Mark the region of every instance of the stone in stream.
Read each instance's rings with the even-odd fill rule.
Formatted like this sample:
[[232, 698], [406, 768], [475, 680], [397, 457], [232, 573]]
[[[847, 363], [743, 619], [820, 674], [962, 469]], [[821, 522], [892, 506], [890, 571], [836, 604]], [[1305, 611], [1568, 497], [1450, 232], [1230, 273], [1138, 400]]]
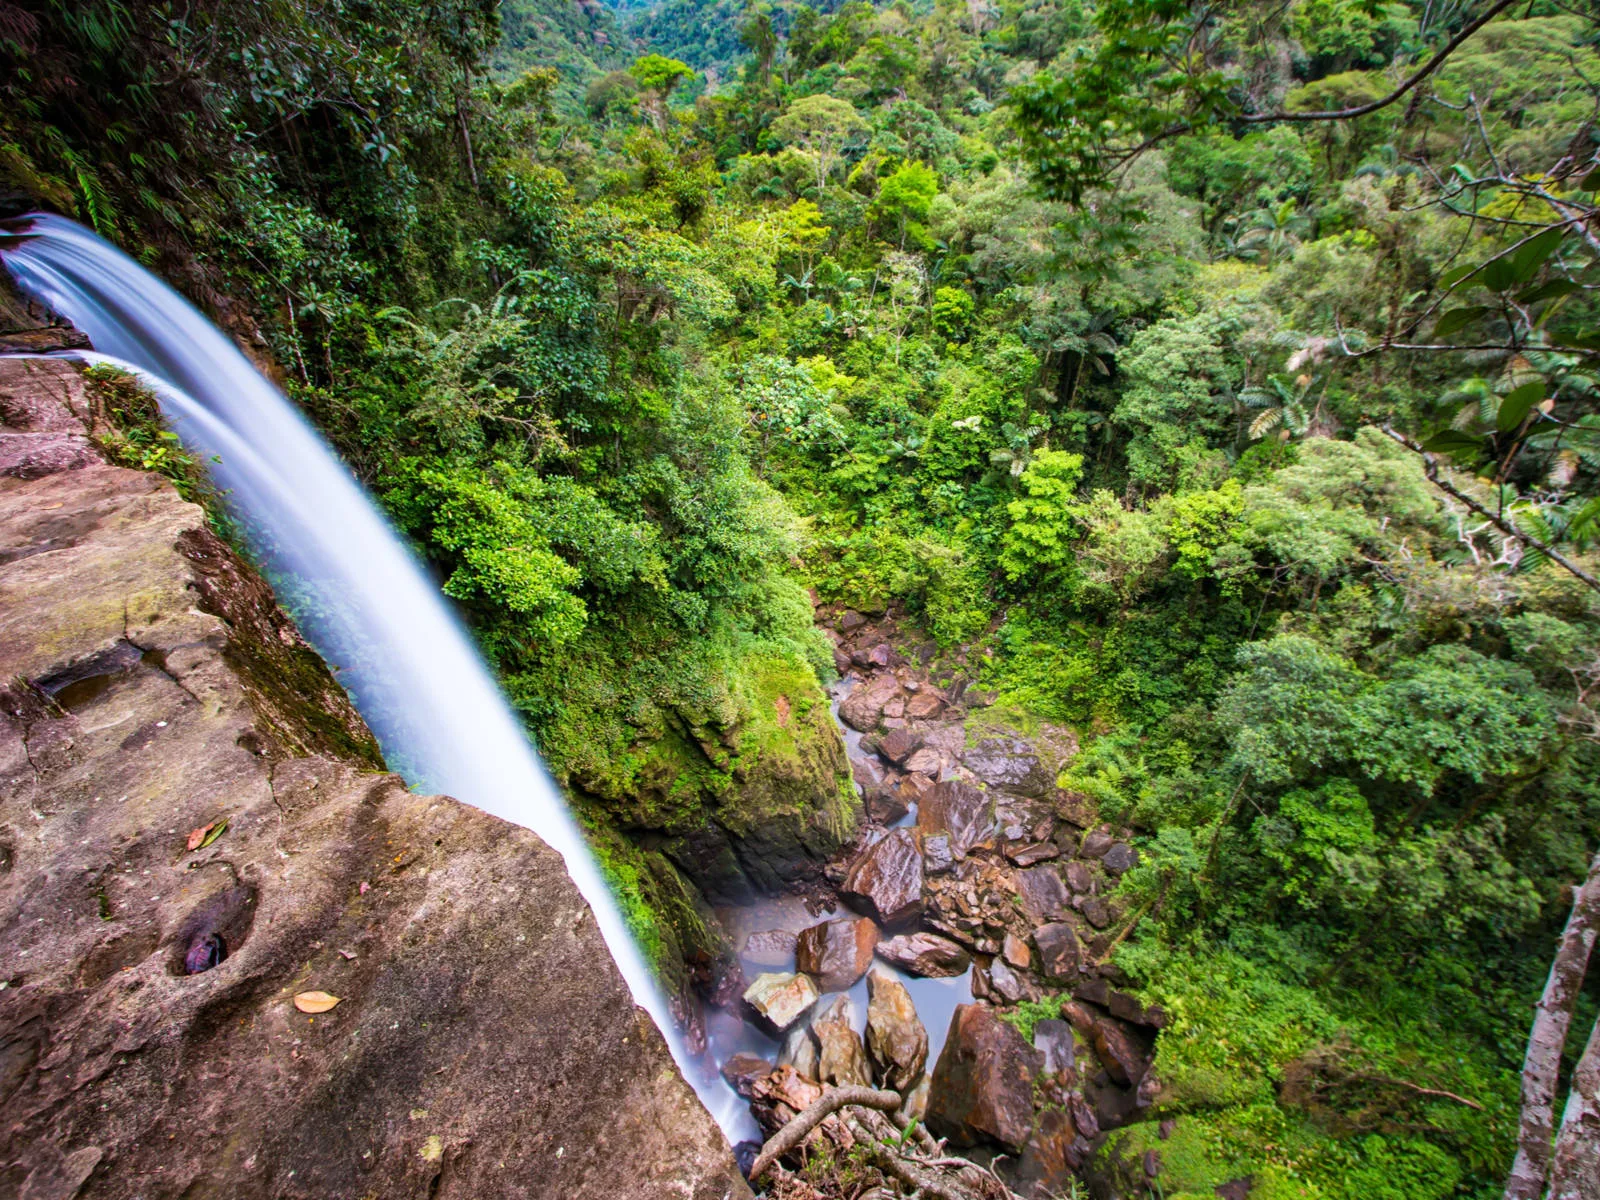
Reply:
[[788, 973], [760, 973], [742, 997], [763, 1024], [774, 1030], [781, 1031], [793, 1023], [817, 1001], [819, 994], [816, 983], [806, 974]]
[[917, 824], [924, 837], [941, 833], [949, 835], [951, 851], [957, 859], [963, 858], [977, 845], [995, 833], [993, 798], [971, 785], [957, 781], [944, 781], [932, 788], [919, 804]]
[[1033, 746], [1018, 737], [993, 737], [983, 739], [962, 753], [962, 764], [977, 778], [997, 789], [1035, 797], [1044, 796], [1054, 785], [1054, 781], [1041, 762]]
[[807, 1079], [816, 1080], [819, 1074], [817, 1045], [808, 1024], [802, 1023], [793, 1026], [786, 1034], [777, 1060], [778, 1066], [788, 1066]]
[[1074, 978], [1077, 974], [1080, 951], [1077, 935], [1072, 926], [1062, 921], [1039, 926], [1033, 933], [1034, 942], [1039, 954], [1039, 970], [1048, 978], [1059, 980]]
[[995, 957], [986, 968], [976, 969], [973, 974], [973, 996], [993, 1000], [1001, 1004], [1015, 1004], [1024, 999], [1036, 999], [1038, 992], [1027, 979], [1013, 970], [1002, 957]]
[[890, 825], [907, 815], [909, 807], [899, 788], [880, 786], [868, 790], [864, 798], [865, 810], [870, 821], [879, 825]]
[[925, 1071], [903, 1095], [899, 1115], [909, 1120], [925, 1122], [932, 1077]]
[[818, 1081], [801, 1075], [794, 1068], [780, 1064], [768, 1076], [754, 1081], [750, 1107], [752, 1114], [768, 1136], [775, 1134], [804, 1109], [822, 1097], [824, 1090]]
[[891, 674], [886, 673], [871, 678], [856, 686], [840, 704], [839, 716], [844, 723], [861, 732], [871, 732], [878, 724], [885, 706], [892, 699], [900, 694], [899, 681]]
[[882, 738], [877, 752], [890, 763], [901, 765], [922, 745], [922, 736], [903, 728], [891, 731]]
[[1080, 894], [1089, 894], [1093, 889], [1093, 874], [1088, 864], [1078, 861], [1067, 862], [1065, 869], [1066, 880], [1071, 891]]
[[882, 1086], [905, 1094], [907, 1087], [919, 1077], [926, 1063], [929, 1042], [926, 1030], [917, 1015], [914, 1004], [906, 987], [886, 969], [874, 966], [868, 974], [869, 1000], [867, 1018], [866, 1043], [868, 1053]]
[[865, 903], [885, 926], [892, 926], [910, 919], [921, 911], [923, 879], [922, 874], [922, 853], [916, 833], [909, 828], [893, 829], [863, 853], [852, 866], [842, 888], [843, 894]]
[[741, 953], [743, 957], [760, 966], [774, 966], [788, 968], [794, 964], [797, 934], [786, 930], [771, 930], [752, 933], [746, 938]]
[[871, 1080], [865, 1051], [860, 1037], [854, 1029], [855, 1011], [853, 1001], [846, 995], [837, 995], [812, 1020], [811, 1031], [818, 1045], [818, 1077], [820, 1082], [837, 1086], [857, 1085], [870, 1086]]
[[936, 779], [943, 770], [944, 761], [939, 749], [925, 744], [912, 753], [902, 765], [909, 772]]
[[922, 799], [935, 785], [935, 781], [928, 775], [914, 772], [905, 776], [901, 781], [898, 788], [901, 798], [908, 803], [920, 803]]
[[944, 706], [940, 697], [929, 689], [918, 692], [907, 701], [905, 707], [905, 716], [912, 719], [927, 720], [937, 716]]
[[798, 970], [815, 978], [824, 993], [846, 990], [866, 973], [879, 939], [879, 932], [874, 922], [866, 918], [843, 918], [815, 924], [799, 934], [796, 945], [796, 965]]
[[1070, 898], [1059, 873], [1052, 865], [1043, 865], [1016, 872], [1015, 877], [1016, 888], [1024, 910], [1032, 920], [1041, 924], [1056, 920], [1066, 915], [1070, 909]]
[[722, 1064], [720, 1071], [723, 1077], [738, 1094], [746, 1099], [752, 1098], [756, 1082], [770, 1074], [775, 1065], [755, 1055], [741, 1052], [733, 1055]]
[[1026, 1144], [1033, 1125], [1033, 1088], [1043, 1057], [986, 1004], [958, 1004], [932, 1078], [927, 1118], [929, 1129], [958, 1146], [971, 1146], [990, 1140], [1015, 1153]]
[[876, 954], [913, 975], [934, 978], [955, 977], [965, 973], [971, 964], [970, 954], [956, 942], [933, 933], [919, 931], [894, 937], [879, 943]]

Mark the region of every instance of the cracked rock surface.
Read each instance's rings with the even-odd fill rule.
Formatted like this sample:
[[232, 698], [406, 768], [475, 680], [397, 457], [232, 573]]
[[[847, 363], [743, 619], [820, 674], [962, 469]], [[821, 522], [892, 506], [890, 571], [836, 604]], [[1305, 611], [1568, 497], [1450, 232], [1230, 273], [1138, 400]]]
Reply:
[[[721, 1133], [673, 1066], [664, 1041], [634, 1004], [559, 856], [530, 833], [446, 797], [413, 795], [382, 768], [374, 742], [343, 694], [274, 603], [269, 590], [162, 478], [106, 464], [86, 435], [83, 377], [68, 363], [0, 359], [0, 1045], [0, 1195], [45, 1198], [621, 1197], [723, 1200], [749, 1196]], [[332, 1010], [308, 1016], [291, 1003], [304, 990], [340, 997]], [[190, 850], [190, 832], [211, 826], [215, 840]]]

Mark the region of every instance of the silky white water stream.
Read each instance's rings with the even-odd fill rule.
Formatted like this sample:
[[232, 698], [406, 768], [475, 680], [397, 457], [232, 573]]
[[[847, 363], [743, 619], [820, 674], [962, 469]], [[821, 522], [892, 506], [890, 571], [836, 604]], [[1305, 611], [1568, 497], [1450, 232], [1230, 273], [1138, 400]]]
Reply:
[[590, 906], [606, 943], [636, 1002], [652, 1015], [681, 1069], [726, 1133], [743, 1132], [749, 1120], [742, 1103], [702, 1061], [691, 1058], [588, 846], [510, 706], [438, 589], [339, 459], [281, 392], [253, 367], [232, 341], [167, 284], [109, 243], [64, 217], [38, 213], [17, 233], [0, 233], [0, 258], [20, 289], [87, 334], [101, 358], [134, 370], [153, 388], [180, 439], [203, 460], [305, 633], [338, 675], [395, 767], [412, 785], [446, 793], [535, 832], [563, 856], [569, 874]]

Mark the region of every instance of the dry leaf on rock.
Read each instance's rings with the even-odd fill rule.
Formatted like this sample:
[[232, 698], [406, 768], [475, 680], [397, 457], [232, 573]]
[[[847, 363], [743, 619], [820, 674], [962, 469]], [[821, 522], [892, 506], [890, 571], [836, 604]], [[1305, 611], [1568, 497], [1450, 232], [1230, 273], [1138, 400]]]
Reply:
[[226, 818], [218, 822], [213, 822], [190, 831], [187, 841], [187, 849], [191, 851], [209, 846], [226, 830], [229, 822]]
[[307, 991], [295, 995], [292, 1000], [296, 1008], [303, 1013], [318, 1014], [329, 1011], [341, 1002], [340, 998], [323, 991]]

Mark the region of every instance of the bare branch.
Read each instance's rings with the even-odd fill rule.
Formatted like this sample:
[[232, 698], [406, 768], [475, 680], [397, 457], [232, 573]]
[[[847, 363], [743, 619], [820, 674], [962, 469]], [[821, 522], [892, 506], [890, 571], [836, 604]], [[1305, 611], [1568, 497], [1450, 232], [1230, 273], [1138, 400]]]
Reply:
[[1479, 17], [1467, 25], [1429, 61], [1387, 96], [1367, 104], [1347, 109], [1311, 112], [1293, 112], [1279, 111], [1270, 113], [1243, 115], [1236, 119], [1243, 123], [1306, 122], [1351, 119], [1372, 113], [1393, 104], [1436, 71], [1470, 36], [1496, 16], [1512, 6], [1517, 0], [1498, 0]]
[[1519, 528], [1504, 516], [1493, 512], [1441, 477], [1437, 460], [1414, 441], [1385, 424], [1379, 427], [1384, 434], [1422, 457], [1426, 476], [1434, 485], [1461, 502], [1506, 534], [1532, 546], [1595, 591], [1600, 592], [1600, 580], [1562, 555], [1550, 545]]
[[815, 1127], [837, 1110], [849, 1104], [887, 1111], [898, 1109], [903, 1101], [897, 1092], [853, 1085], [831, 1089], [796, 1116], [766, 1142], [751, 1168], [748, 1178], [753, 1182], [784, 1154], [797, 1147]]

